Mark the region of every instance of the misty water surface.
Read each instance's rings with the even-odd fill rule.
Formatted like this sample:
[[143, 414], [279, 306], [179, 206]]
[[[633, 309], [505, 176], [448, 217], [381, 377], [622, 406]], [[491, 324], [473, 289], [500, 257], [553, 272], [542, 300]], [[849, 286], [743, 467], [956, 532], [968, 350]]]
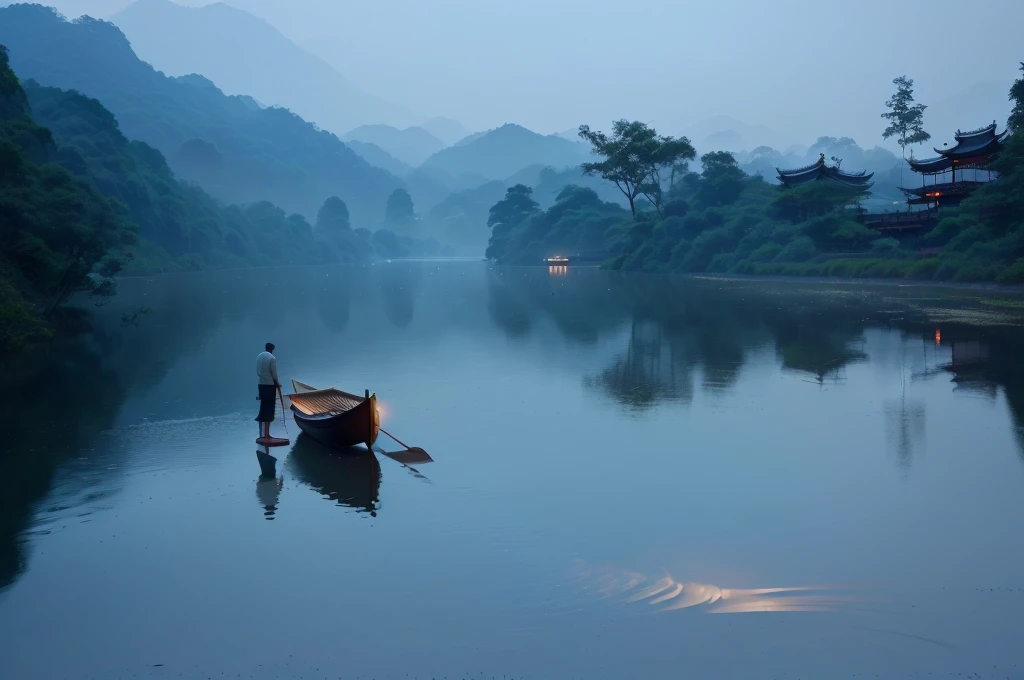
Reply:
[[[1024, 629], [1024, 371], [1020, 307], [980, 290], [626, 277], [594, 270], [499, 269], [473, 262], [395, 262], [360, 268], [312, 268], [206, 273], [124, 280], [114, 303], [95, 310], [95, 333], [51, 349], [48, 369], [8, 402], [0, 415], [8, 440], [0, 496], [0, 678], [227, 677], [529, 678], [830, 677], [1024, 676], [1020, 642]], [[256, 457], [254, 359], [265, 341], [276, 342], [282, 379], [379, 393], [388, 430], [431, 453], [436, 462], [410, 469], [384, 456], [333, 458], [288, 427], [294, 446], [278, 450], [277, 476], [261, 479]], [[121, 315], [142, 306], [153, 310], [125, 327]]]

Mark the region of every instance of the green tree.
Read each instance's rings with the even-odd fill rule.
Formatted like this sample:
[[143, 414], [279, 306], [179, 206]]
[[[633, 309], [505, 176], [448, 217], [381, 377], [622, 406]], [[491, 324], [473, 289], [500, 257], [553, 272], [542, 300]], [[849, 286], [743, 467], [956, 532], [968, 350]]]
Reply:
[[506, 196], [490, 209], [487, 224], [492, 231], [488, 246], [484, 255], [489, 259], [499, 260], [505, 253], [509, 237], [515, 228], [531, 217], [539, 213], [539, 205], [532, 197], [533, 189], [524, 185], [518, 184], [506, 190]]
[[319, 233], [325, 235], [334, 235], [351, 231], [349, 212], [346, 203], [336, 196], [331, 196], [325, 202], [318, 213], [316, 221], [316, 228]]
[[703, 169], [698, 197], [699, 202], [704, 205], [717, 206], [731, 204], [737, 200], [744, 187], [747, 176], [738, 166], [734, 156], [729, 152], [721, 151], [704, 154], [701, 158]]
[[385, 223], [389, 225], [406, 225], [412, 221], [415, 213], [413, 201], [408, 191], [403, 188], [397, 188], [388, 197], [385, 209]]
[[[931, 135], [923, 129], [923, 113], [927, 107], [922, 104], [916, 104], [913, 95], [913, 80], [903, 76], [893, 79], [893, 84], [897, 87], [896, 91], [886, 103], [889, 110], [880, 116], [890, 123], [883, 132], [883, 139], [888, 139], [895, 136], [902, 150], [904, 162], [906, 158], [906, 146], [921, 143], [930, 139]], [[901, 165], [901, 185], [902, 183], [902, 163]]]
[[[1008, 120], [1008, 127], [1016, 133], [1024, 132], [1024, 75], [1022, 77], [1017, 79], [1014, 83], [1009, 93], [1009, 98], [1014, 105]], [[1024, 73], [1024, 62], [1021, 62], [1020, 67], [1022, 74]]]
[[591, 144], [594, 155], [605, 157], [603, 161], [583, 164], [582, 168], [585, 175], [598, 175], [615, 184], [627, 199], [635, 220], [637, 214], [636, 199], [643, 194], [660, 214], [663, 195], [663, 173], [679, 165], [681, 161], [692, 160], [696, 152], [686, 137], [676, 138], [668, 136], [659, 136], [655, 130], [643, 122], [635, 121], [631, 122], [623, 119], [614, 122], [611, 137], [600, 131], [592, 131], [586, 124], [579, 127], [579, 136]]
[[540, 206], [532, 197], [533, 189], [522, 184], [517, 184], [506, 191], [505, 197], [490, 209], [487, 224], [492, 230], [501, 225], [513, 226], [519, 224], [526, 218], [538, 212]]

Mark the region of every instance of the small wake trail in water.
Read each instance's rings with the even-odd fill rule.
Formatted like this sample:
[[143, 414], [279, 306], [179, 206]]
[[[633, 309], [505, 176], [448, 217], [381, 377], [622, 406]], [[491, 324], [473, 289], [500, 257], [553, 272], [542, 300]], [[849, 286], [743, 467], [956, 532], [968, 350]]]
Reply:
[[646, 604], [659, 613], [699, 607], [708, 614], [726, 614], [768, 612], [811, 612], [838, 611], [863, 600], [860, 596], [849, 593], [850, 589], [833, 586], [799, 586], [764, 588], [725, 588], [710, 584], [687, 581], [678, 581], [665, 570], [663, 576], [655, 580], [644, 574], [611, 566], [595, 566], [579, 560], [572, 567], [582, 590], [598, 593], [603, 599], [615, 599], [629, 605]]
[[[102, 440], [103, 456], [109, 459], [112, 467], [121, 468], [134, 474], [157, 472], [172, 468], [190, 468], [206, 464], [212, 459], [255, 448], [254, 442], [257, 435], [256, 422], [251, 422], [251, 415], [238, 412], [228, 414], [142, 421], [118, 427], [105, 433]], [[251, 433], [251, 438], [239, 435]]]
[[196, 425], [219, 424], [226, 422], [237, 422], [245, 415], [240, 412], [232, 412], [234, 413], [212, 416], [197, 416], [188, 418], [159, 420], [152, 420], [146, 419], [138, 423], [128, 425], [123, 428], [126, 431], [150, 431], [156, 427], [173, 427], [178, 426], [191, 427], [195, 427]]

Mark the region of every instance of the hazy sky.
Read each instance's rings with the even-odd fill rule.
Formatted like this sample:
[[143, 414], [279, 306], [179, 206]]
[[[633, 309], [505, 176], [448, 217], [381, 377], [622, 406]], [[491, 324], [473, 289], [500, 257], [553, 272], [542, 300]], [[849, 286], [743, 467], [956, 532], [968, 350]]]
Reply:
[[[1009, 86], [1024, 56], [1020, 28], [1024, 23], [1024, 0], [631, 0], [230, 0], [226, 3], [261, 16], [295, 41], [324, 58], [365, 89], [426, 116], [449, 115], [475, 130], [513, 121], [543, 132], [558, 131], [585, 123], [604, 128], [615, 117], [644, 119], [667, 132], [681, 132], [714, 115], [728, 115], [748, 123], [767, 126], [784, 138], [811, 141], [820, 134], [851, 135], [866, 146], [880, 141], [882, 107], [896, 75], [907, 74], [916, 80], [918, 100], [931, 104], [985, 80]], [[73, 16], [87, 12], [107, 17], [129, 3], [125, 0], [54, 0], [60, 11]], [[995, 114], [984, 120], [963, 120], [963, 128], [989, 123]], [[209, 0], [180, 0], [180, 4], [205, 5]]]

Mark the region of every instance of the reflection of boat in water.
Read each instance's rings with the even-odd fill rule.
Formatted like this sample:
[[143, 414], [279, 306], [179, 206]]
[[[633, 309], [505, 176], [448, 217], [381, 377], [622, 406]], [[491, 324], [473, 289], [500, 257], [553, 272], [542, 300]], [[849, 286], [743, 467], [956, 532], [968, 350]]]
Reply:
[[339, 505], [376, 515], [381, 477], [380, 465], [374, 454], [361, 448], [353, 448], [340, 452], [329, 449], [307, 435], [299, 435], [286, 463], [292, 476]]
[[333, 388], [319, 389], [292, 379], [295, 394], [289, 395], [295, 422], [302, 431], [326, 446], [341, 448], [364, 444], [370, 449], [378, 436], [380, 420], [376, 396], [368, 393], [362, 398]]

